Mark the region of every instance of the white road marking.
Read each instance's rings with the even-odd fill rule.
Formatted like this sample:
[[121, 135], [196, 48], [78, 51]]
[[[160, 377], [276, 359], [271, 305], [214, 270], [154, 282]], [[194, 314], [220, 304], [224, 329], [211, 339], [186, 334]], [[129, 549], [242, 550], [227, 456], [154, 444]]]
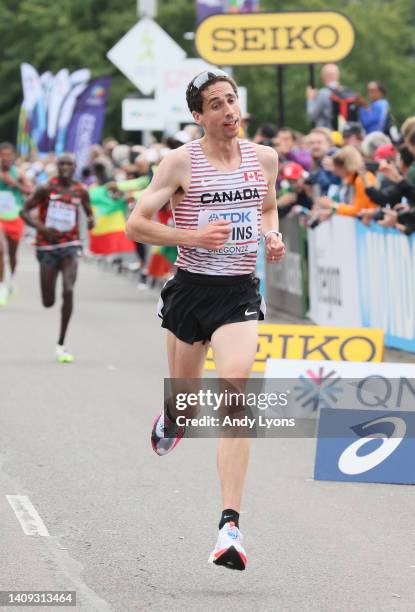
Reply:
[[16, 516], [21, 525], [25, 535], [49, 537], [49, 533], [41, 518], [31, 502], [28, 496], [20, 495], [5, 495]]

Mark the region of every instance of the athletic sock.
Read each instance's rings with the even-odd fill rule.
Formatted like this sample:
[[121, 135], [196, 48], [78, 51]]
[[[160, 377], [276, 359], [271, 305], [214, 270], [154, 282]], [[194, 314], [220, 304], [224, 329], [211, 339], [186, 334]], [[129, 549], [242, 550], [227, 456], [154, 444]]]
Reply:
[[236, 527], [240, 528], [239, 527], [239, 513], [236, 511], [232, 509], [225, 509], [222, 513], [221, 519], [219, 525], [219, 530], [227, 523], [231, 521], [235, 523]]

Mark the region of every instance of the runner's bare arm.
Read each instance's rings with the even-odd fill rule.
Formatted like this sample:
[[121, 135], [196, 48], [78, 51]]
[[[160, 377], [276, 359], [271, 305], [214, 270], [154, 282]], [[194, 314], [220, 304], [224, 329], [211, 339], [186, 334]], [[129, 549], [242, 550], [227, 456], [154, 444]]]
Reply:
[[[262, 214], [262, 231], [264, 235], [273, 230], [279, 230], [279, 226], [276, 191], [276, 184], [278, 172], [278, 156], [276, 152], [269, 147], [258, 145], [257, 155], [264, 171], [264, 175], [268, 183], [268, 191], [263, 201]], [[266, 240], [266, 255], [267, 261], [275, 263], [281, 260], [285, 254], [285, 245], [276, 234], [271, 233]]]
[[34, 190], [34, 186], [33, 184], [22, 170], [19, 170], [18, 174], [19, 178], [19, 182], [18, 187], [21, 191], [23, 194], [28, 195], [32, 194]]
[[268, 184], [268, 190], [263, 202], [262, 213], [262, 231], [265, 235], [269, 230], [278, 230], [279, 226], [277, 205], [276, 186], [278, 171], [278, 156], [275, 150], [270, 147], [258, 145], [257, 153], [264, 172], [264, 176]]
[[155, 213], [159, 210], [178, 192], [186, 190], [186, 184], [190, 181], [191, 171], [190, 157], [184, 148], [180, 148], [169, 153], [161, 163], [149, 186], [140, 197], [139, 203], [135, 208], [128, 219], [126, 231], [128, 237], [133, 241], [158, 245], [182, 245], [192, 247], [200, 247], [214, 249], [221, 248], [228, 238], [230, 231], [230, 222], [224, 221], [219, 221], [210, 224], [201, 230], [189, 230], [172, 228], [152, 220]]
[[81, 203], [84, 211], [87, 217], [88, 230], [93, 228], [95, 224], [95, 220], [93, 212], [91, 206], [90, 201], [89, 194], [87, 190], [82, 191]]
[[21, 216], [28, 225], [40, 231], [47, 229], [39, 221], [32, 216], [30, 211], [36, 208], [40, 203], [46, 196], [46, 190], [44, 186], [39, 186], [33, 193], [25, 202], [21, 214]]

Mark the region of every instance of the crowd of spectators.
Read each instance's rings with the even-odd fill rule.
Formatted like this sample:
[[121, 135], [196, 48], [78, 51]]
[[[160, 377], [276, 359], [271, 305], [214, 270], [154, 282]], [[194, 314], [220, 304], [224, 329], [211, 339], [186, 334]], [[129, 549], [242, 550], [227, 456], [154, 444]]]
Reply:
[[[385, 87], [378, 81], [372, 81], [367, 85], [368, 102], [359, 94], [341, 87], [338, 66], [330, 64], [323, 67], [321, 74], [323, 87], [318, 90], [308, 87], [306, 109], [310, 120], [315, 126], [306, 135], [288, 127], [277, 127], [270, 123], [261, 125], [255, 133], [251, 133], [252, 117], [244, 114], [241, 126], [241, 137], [275, 148], [279, 155], [278, 200], [280, 217], [297, 216], [302, 224], [313, 228], [335, 215], [358, 217], [364, 224], [378, 223], [385, 227], [393, 227], [408, 235], [415, 231], [415, 116], [408, 118], [398, 130], [387, 101]], [[106, 138], [103, 143], [92, 147], [87, 165], [80, 170], [80, 180], [89, 188], [92, 204], [102, 217], [122, 211], [124, 222], [133, 206], [139, 205], [140, 195], [149, 183], [159, 163], [170, 151], [202, 135], [199, 126], [189, 125], [177, 133], [164, 137], [160, 142], [155, 139], [147, 146], [120, 143], [113, 138]], [[168, 275], [175, 257], [175, 249], [148, 249], [142, 245], [128, 245], [137, 255], [137, 262], [131, 265], [141, 272], [141, 286], [145, 286], [147, 274], [153, 277]], [[51, 154], [41, 159], [34, 154], [30, 160], [18, 160], [17, 164], [34, 184], [40, 184], [56, 173], [56, 158]], [[171, 212], [168, 203], [158, 216], [159, 222], [172, 223]], [[90, 249], [99, 255], [101, 241], [90, 238]], [[120, 243], [112, 243], [111, 250], [125, 250], [124, 236]], [[348, 111], [350, 116], [343, 116], [344, 111]]]

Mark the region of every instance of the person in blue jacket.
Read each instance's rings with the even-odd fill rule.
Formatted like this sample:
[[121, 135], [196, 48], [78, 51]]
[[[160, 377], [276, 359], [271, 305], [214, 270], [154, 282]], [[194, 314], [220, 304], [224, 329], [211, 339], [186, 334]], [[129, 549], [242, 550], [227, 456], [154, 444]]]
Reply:
[[367, 88], [369, 103], [366, 100], [362, 95], [359, 99], [359, 120], [367, 134], [377, 131], [384, 132], [387, 123], [389, 112], [389, 104], [386, 98], [386, 89], [380, 81], [372, 81], [368, 83]]

